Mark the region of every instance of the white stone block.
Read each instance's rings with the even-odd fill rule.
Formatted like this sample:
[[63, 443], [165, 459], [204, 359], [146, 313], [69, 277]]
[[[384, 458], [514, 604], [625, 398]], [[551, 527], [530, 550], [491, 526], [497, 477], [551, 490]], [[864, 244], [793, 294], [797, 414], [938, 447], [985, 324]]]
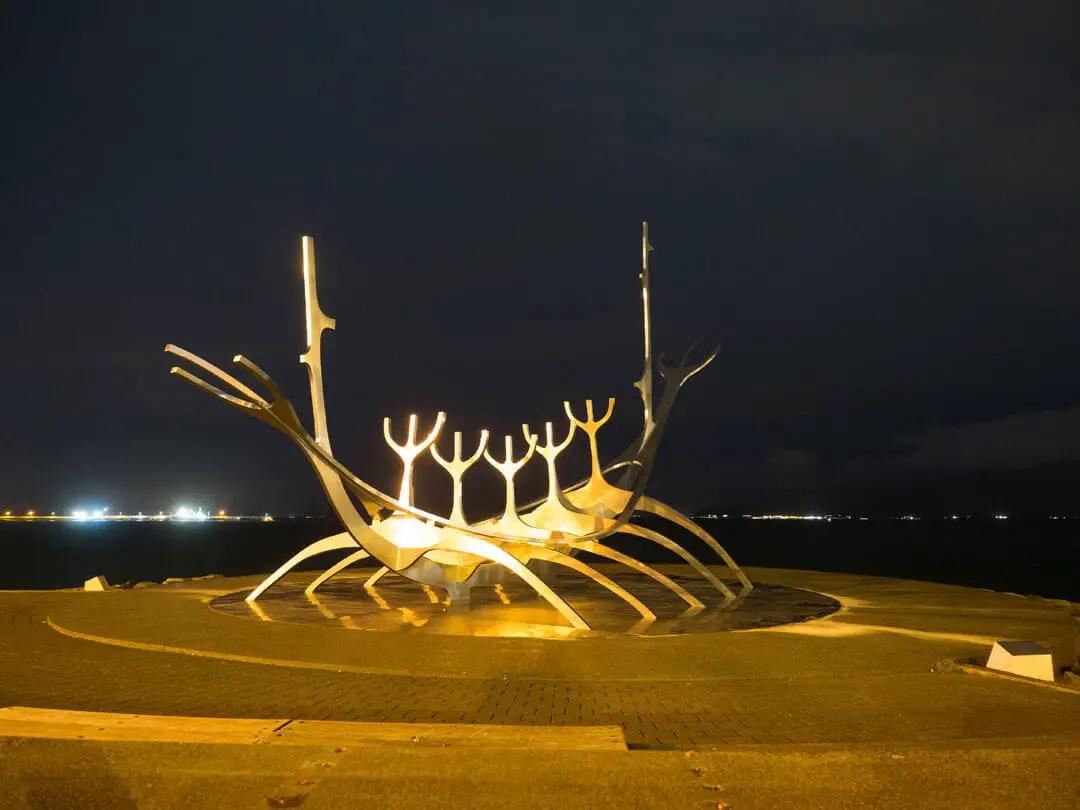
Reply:
[[993, 645], [986, 668], [1016, 675], [1054, 682], [1054, 671], [1051, 652], [1032, 641], [998, 641]]
[[109, 584], [104, 576], [97, 576], [84, 581], [84, 591], [94, 591], [98, 592], [107, 590], [109, 588]]

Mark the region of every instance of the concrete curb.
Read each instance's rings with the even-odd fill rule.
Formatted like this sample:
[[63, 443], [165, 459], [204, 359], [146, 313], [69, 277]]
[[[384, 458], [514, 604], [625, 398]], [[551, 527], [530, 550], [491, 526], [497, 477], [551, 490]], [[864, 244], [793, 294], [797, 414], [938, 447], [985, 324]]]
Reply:
[[1080, 690], [1059, 684], [1011, 674], [972, 665], [959, 663], [955, 665], [966, 673], [970, 674], [1022, 683], [1080, 696]]
[[273, 718], [268, 719], [221, 718], [110, 713], [18, 707], [0, 707], [0, 737], [98, 741], [103, 742], [143, 742], [357, 747], [407, 744], [411, 747], [497, 748], [503, 750], [628, 751], [621, 727], [580, 725], [550, 726], [324, 721]]

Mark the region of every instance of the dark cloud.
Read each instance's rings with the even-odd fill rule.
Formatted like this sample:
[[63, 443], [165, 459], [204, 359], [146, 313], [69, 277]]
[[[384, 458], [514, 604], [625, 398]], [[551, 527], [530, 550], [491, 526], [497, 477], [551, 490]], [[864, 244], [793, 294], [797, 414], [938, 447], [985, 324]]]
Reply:
[[[908, 448], [908, 452], [888, 462], [875, 462], [897, 472], [1026, 468], [1066, 461], [1080, 461], [1080, 407], [1066, 410], [1018, 414], [998, 419], [940, 428], [896, 439], [895, 445]], [[864, 466], [856, 461], [855, 467]]]
[[[619, 396], [617, 432], [631, 434], [638, 415], [637, 227], [647, 217], [653, 227], [656, 345], [676, 351], [694, 338], [723, 341], [722, 355], [683, 395], [657, 473], [657, 486], [702, 503], [735, 486], [762, 491], [809, 469], [824, 479], [867, 459], [920, 475], [920, 463], [901, 464], [896, 437], [907, 437], [937, 464], [969, 465], [973, 456], [949, 427], [1075, 407], [1080, 387], [1068, 370], [1080, 346], [1077, 218], [1080, 213], [1074, 3], [912, 3], [823, 2], [776, 9], [758, 3], [592, 6], [385, 6], [361, 11], [352, 4], [241, 6], [52, 5], [11, 8], [0, 31], [0, 92], [7, 118], [0, 136], [0, 238], [5, 247], [0, 338], [8, 357], [0, 397], [0, 493], [13, 502], [47, 499], [60, 505], [96, 487], [158, 504], [183, 489], [281, 509], [320, 503], [303, 461], [264, 430], [169, 380], [161, 345], [173, 340], [222, 362], [241, 349], [302, 395], [298, 236], [317, 236], [323, 296], [340, 329], [327, 339], [328, 395], [339, 453], [377, 478], [393, 479], [393, 457], [379, 444], [382, 415], [445, 409], [464, 431], [558, 418], [562, 398]], [[1014, 458], [1058, 458], [1038, 433], [1016, 433]]]

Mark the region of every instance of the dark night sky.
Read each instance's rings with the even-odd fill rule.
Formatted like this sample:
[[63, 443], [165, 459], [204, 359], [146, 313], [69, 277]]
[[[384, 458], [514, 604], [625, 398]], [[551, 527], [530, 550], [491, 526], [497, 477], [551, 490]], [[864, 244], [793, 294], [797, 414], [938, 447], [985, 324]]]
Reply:
[[323, 509], [313, 475], [287, 440], [169, 377], [163, 344], [174, 341], [223, 365], [240, 350], [263, 365], [306, 407], [299, 236], [316, 237], [323, 305], [339, 324], [325, 339], [328, 406], [337, 455], [362, 474], [389, 487], [397, 469], [381, 438], [382, 415], [449, 411], [449, 429], [506, 431], [560, 417], [562, 399], [618, 397], [616, 418], [601, 445], [614, 452], [638, 425], [640, 221], [648, 218], [654, 246], [655, 346], [677, 352], [695, 338], [724, 344], [719, 359], [684, 389], [655, 474], [655, 492], [689, 508], [761, 496], [803, 480], [841, 484], [1080, 460], [1080, 276], [1080, 109], [1075, 2], [847, 2], [797, 4], [726, 3], [454, 4], [388, 3], [17, 3], [0, 12], [0, 219], [4, 363], [0, 386], [0, 507], [66, 510], [80, 502], [156, 511], [188, 498], [233, 509]]

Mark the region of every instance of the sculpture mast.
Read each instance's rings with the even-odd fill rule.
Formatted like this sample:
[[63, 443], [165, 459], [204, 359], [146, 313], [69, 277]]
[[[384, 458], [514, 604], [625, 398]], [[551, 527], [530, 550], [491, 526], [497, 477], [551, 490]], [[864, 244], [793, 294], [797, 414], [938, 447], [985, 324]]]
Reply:
[[646, 220], [642, 222], [642, 269], [639, 276], [642, 291], [644, 336], [644, 368], [642, 376], [635, 384], [642, 396], [644, 408], [644, 430], [642, 436], [642, 446], [654, 428], [652, 388], [652, 356], [649, 281], [649, 254], [653, 249], [648, 240], [648, 225]]
[[[336, 320], [322, 312], [317, 293], [314, 239], [310, 236], [302, 236], [302, 261], [305, 301], [305, 324], [307, 349], [299, 358], [300, 362], [307, 367], [310, 388], [315, 442], [329, 454], [331, 450], [324, 393], [321, 343], [323, 330], [336, 330]], [[312, 461], [332, 505], [346, 527], [359, 526], [365, 521], [356, 510], [338, 474], [324, 461], [312, 457]], [[372, 501], [358, 496], [370, 519], [379, 513], [379, 506]], [[248, 598], [250, 602], [263, 591], [256, 589]], [[263, 583], [268, 586], [270, 578]]]
[[326, 415], [321, 362], [321, 337], [324, 329], [334, 330], [336, 325], [335, 320], [322, 311], [318, 301], [316, 283], [314, 240], [309, 236], [302, 236], [302, 250], [305, 302], [305, 317], [307, 349], [300, 357], [300, 362], [307, 367], [311, 392], [315, 441], [329, 452], [330, 444]]

